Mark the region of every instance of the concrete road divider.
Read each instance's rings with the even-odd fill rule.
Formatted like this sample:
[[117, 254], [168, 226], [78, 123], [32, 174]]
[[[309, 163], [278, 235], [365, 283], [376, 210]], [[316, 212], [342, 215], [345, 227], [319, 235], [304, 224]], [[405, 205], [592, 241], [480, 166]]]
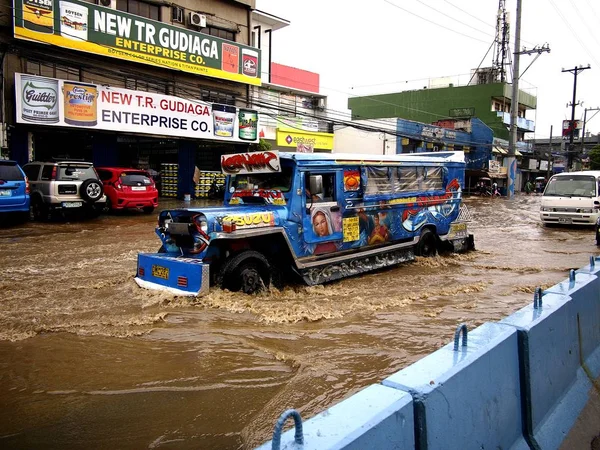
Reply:
[[408, 392], [412, 395], [415, 406], [415, 431], [416, 449], [431, 449], [456, 450], [488, 448], [528, 448], [521, 434], [521, 396], [519, 386], [519, 369], [516, 331], [513, 327], [492, 323], [485, 323], [468, 334], [466, 345], [449, 344], [384, 380], [382, 385]]
[[273, 440], [264, 444], [258, 450], [296, 449], [308, 450], [375, 449], [414, 449], [413, 431], [414, 427], [412, 400], [410, 394], [377, 384], [370, 386], [303, 423], [303, 444], [297, 444], [296, 430], [292, 429], [279, 436], [274, 435]]

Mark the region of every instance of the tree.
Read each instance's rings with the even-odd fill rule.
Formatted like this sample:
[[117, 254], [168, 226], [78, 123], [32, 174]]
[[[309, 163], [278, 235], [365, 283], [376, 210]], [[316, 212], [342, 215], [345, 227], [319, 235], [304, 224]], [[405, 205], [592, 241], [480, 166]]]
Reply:
[[254, 143], [249, 145], [249, 151], [253, 152], [258, 151], [263, 152], [271, 150], [272, 146], [271, 143], [268, 142], [261, 138], [258, 143]]
[[591, 149], [588, 154], [590, 163], [590, 169], [593, 170], [600, 170], [600, 145], [597, 145]]

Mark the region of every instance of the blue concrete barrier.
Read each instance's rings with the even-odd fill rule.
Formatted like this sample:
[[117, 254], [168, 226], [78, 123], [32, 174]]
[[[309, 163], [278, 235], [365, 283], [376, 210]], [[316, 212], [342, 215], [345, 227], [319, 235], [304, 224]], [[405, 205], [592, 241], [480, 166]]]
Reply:
[[535, 296], [534, 303], [497, 323], [486, 323], [463, 336], [465, 346], [460, 346], [456, 336], [455, 342], [448, 345], [384, 380], [382, 385], [372, 385], [306, 422], [304, 443], [300, 444], [292, 429], [259, 449], [280, 448], [273, 443], [281, 442], [281, 449], [414, 449], [422, 450], [445, 449], [558, 449], [589, 399], [594, 380], [600, 376], [600, 277], [600, 258], [592, 257], [589, 265], [577, 271], [571, 271], [568, 279]]
[[[513, 326], [518, 330], [520, 355], [524, 426], [524, 434], [531, 447], [544, 449], [556, 448], [565, 436], [561, 437], [563, 427], [556, 428], [555, 419], [562, 418], [565, 427], [571, 428], [576, 415], [570, 419], [564, 415], [568, 412], [557, 407], [577, 377], [578, 359], [576, 341], [567, 337], [576, 334], [569, 305], [570, 297], [560, 294], [544, 294], [540, 307], [528, 306], [505, 319], [501, 323]], [[564, 405], [570, 407], [574, 405]]]
[[383, 381], [384, 385], [412, 393], [415, 409], [415, 432], [416, 448], [432, 450], [437, 449], [449, 450], [511, 448], [528, 449], [521, 432], [521, 398], [519, 386], [519, 364], [517, 346], [517, 332], [513, 327], [492, 323], [485, 323], [468, 334], [468, 343], [455, 351], [453, 344], [449, 344]]
[[295, 429], [289, 430], [280, 436], [280, 446], [273, 446], [279, 439], [274, 439], [260, 447], [259, 450], [276, 449], [301, 449], [305, 450], [342, 449], [354, 450], [375, 449], [414, 449], [413, 430], [414, 426], [412, 398], [409, 394], [377, 384], [370, 386], [303, 423], [303, 445], [295, 442]]

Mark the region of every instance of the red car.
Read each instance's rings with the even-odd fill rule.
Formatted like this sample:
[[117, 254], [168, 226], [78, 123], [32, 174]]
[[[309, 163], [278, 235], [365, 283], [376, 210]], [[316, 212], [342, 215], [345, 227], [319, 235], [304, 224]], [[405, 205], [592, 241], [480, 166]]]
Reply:
[[146, 213], [150, 215], [158, 205], [158, 191], [152, 178], [148, 172], [144, 170], [129, 168], [107, 167], [96, 167], [97, 172], [104, 185], [104, 191], [107, 198], [106, 207], [109, 210], [136, 209], [140, 208]]

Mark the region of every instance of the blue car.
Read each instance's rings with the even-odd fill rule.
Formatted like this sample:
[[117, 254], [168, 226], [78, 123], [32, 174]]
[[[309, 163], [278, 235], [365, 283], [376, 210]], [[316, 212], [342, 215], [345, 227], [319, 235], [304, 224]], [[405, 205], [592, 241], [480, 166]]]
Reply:
[[13, 216], [24, 221], [29, 219], [30, 200], [30, 189], [28, 180], [25, 174], [17, 162], [8, 160], [0, 160], [0, 219], [9, 216]]

